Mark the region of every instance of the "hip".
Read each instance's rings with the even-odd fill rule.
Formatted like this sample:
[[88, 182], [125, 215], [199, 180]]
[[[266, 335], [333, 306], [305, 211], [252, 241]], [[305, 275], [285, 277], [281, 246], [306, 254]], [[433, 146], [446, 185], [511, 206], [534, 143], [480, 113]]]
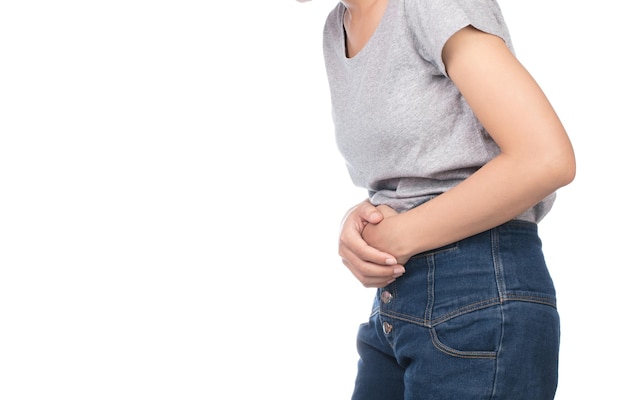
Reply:
[[424, 326], [431, 327], [461, 315], [511, 301], [519, 301], [537, 303], [556, 308], [556, 292], [543, 253], [536, 223], [514, 220], [497, 227], [443, 247], [415, 255], [405, 265], [406, 273], [391, 284], [378, 290], [373, 306], [372, 314], [380, 314]]

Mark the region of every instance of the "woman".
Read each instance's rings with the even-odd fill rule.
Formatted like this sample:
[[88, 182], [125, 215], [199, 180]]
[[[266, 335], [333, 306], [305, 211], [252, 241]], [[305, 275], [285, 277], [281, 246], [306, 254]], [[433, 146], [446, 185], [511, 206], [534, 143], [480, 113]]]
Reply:
[[554, 289], [542, 252], [536, 225], [552, 207], [556, 190], [572, 181], [575, 174], [575, 156], [565, 129], [539, 86], [515, 57], [509, 33], [496, 0], [343, 0], [330, 12], [324, 28], [324, 54], [330, 88], [337, 142], [354, 183], [368, 190], [368, 199], [348, 212], [341, 228], [339, 253], [345, 265], [364, 286], [378, 288], [370, 320], [358, 329], [359, 366], [352, 399], [554, 399], [557, 384], [559, 323]]

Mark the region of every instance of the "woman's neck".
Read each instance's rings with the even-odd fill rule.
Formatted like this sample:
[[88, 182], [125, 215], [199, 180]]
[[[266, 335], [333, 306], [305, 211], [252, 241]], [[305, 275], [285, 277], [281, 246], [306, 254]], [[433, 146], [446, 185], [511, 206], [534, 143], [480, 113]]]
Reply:
[[377, 9], [380, 5], [380, 3], [386, 3], [386, 1], [376, 0], [342, 0], [342, 2], [348, 11], [348, 14], [353, 18], [360, 18], [363, 16], [369, 14], [373, 10]]
[[366, 24], [371, 23], [371, 20], [379, 20], [386, 8], [388, 0], [341, 0], [347, 10], [344, 21], [345, 25], [359, 25], [364, 23]]
[[377, 28], [385, 12], [389, 0], [342, 0], [346, 10], [343, 21], [347, 39], [346, 56], [351, 57], [357, 54], [366, 44]]

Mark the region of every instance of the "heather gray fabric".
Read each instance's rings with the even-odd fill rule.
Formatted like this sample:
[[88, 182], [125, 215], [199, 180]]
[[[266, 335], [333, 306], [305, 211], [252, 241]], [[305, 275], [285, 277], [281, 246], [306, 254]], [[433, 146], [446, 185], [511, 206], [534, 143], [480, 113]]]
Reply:
[[[446, 73], [441, 57], [442, 48], [449, 37], [460, 29], [469, 25], [501, 37], [513, 51], [511, 39], [496, 0], [390, 0], [377, 30], [363, 49], [351, 59], [346, 57], [343, 23], [344, 6], [341, 2], [329, 13], [324, 29], [324, 54], [329, 82], [337, 145], [355, 185], [366, 188], [373, 204], [388, 204], [401, 213], [455, 186], [498, 154], [499, 148], [479, 122]], [[517, 218], [536, 223], [546, 215], [554, 201], [554, 193], [532, 208]]]

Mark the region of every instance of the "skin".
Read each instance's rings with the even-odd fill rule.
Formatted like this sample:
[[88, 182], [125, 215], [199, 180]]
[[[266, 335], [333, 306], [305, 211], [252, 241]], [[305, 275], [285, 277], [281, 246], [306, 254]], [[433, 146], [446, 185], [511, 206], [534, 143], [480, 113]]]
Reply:
[[[403, 266], [412, 255], [448, 244], [497, 226], [512, 219], [574, 179], [576, 166], [573, 149], [567, 134], [555, 111], [537, 83], [506, 46], [503, 40], [468, 26], [452, 36], [444, 47], [442, 56], [449, 76], [456, 85], [478, 118], [501, 149], [501, 153], [456, 187], [428, 202], [400, 215], [386, 205], [375, 207], [366, 200], [349, 210], [342, 223], [339, 241], [339, 254], [344, 264], [365, 287], [383, 287], [402, 275], [405, 271]], [[348, 55], [353, 56], [365, 45], [379, 24], [388, 0], [344, 0], [347, 10], [345, 21], [348, 41]]]

